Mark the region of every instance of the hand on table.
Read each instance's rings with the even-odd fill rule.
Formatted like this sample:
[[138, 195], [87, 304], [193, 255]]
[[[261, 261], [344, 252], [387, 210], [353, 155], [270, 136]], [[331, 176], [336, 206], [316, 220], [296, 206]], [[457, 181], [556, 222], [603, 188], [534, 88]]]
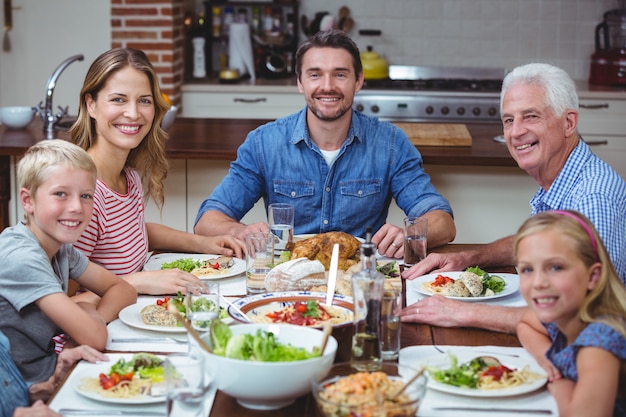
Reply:
[[16, 408], [13, 414], [13, 417], [62, 417], [62, 415], [56, 412], [51, 409], [40, 400], [37, 400], [32, 406], [28, 407], [20, 407]]
[[376, 243], [379, 254], [392, 258], [401, 259], [404, 255], [404, 233], [402, 229], [386, 222], [372, 237], [372, 242]]
[[243, 258], [245, 255], [245, 241], [229, 235], [211, 236], [206, 236], [194, 235], [201, 239], [201, 252], [211, 254], [216, 254], [224, 256], [234, 256], [238, 258]]
[[407, 269], [405, 268], [401, 275], [405, 279], [412, 279], [431, 273], [435, 273], [447, 271], [463, 271], [468, 266], [465, 258], [460, 251], [457, 253], [429, 253], [425, 259]]
[[186, 285], [191, 284], [200, 284], [201, 280], [197, 276], [179, 269], [167, 269], [163, 270], [145, 271], [137, 272], [123, 277], [136, 289], [139, 294], [154, 295], [164, 295], [177, 294], [179, 291], [184, 294], [186, 290]]
[[269, 232], [269, 227], [267, 223], [261, 222], [251, 224], [247, 225], [241, 225], [244, 226], [236, 231], [235, 237], [241, 241], [241, 242], [245, 242], [245, 236], [250, 233], [263, 232]]
[[401, 321], [420, 323], [445, 327], [456, 327], [464, 325], [456, 319], [460, 316], [459, 311], [468, 307], [467, 303], [450, 299], [436, 294], [432, 296], [424, 298], [402, 309], [400, 313]]
[[[98, 361], [108, 361], [108, 356], [89, 346], [85, 345], [70, 348], [66, 346], [58, 356], [54, 374], [46, 381], [33, 384], [29, 387], [29, 393], [30, 401], [48, 400], [56, 388], [64, 379], [69, 371], [75, 363], [81, 360], [85, 360], [91, 363]], [[56, 415], [54, 414], [22, 414], [25, 416], [36, 415]], [[40, 409], [39, 412], [44, 413]]]

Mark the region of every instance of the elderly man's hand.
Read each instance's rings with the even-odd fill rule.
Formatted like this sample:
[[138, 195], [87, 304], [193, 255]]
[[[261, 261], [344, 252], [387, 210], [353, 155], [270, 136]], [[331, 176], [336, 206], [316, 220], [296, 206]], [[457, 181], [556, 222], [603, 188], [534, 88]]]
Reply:
[[406, 307], [401, 310], [400, 315], [402, 321], [420, 323], [445, 327], [456, 327], [464, 325], [456, 319], [461, 316], [458, 312], [467, 307], [466, 303], [460, 301], [454, 300], [435, 294], [435, 295], [421, 299], [415, 303]]
[[425, 259], [402, 272], [402, 278], [410, 280], [430, 273], [435, 273], [449, 271], [462, 271], [468, 267], [467, 261], [461, 253], [429, 253]]

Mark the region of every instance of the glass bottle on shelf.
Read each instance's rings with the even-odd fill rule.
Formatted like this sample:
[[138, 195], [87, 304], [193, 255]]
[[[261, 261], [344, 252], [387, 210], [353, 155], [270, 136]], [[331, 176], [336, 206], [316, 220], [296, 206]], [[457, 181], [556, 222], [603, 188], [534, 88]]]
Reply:
[[217, 38], [220, 37], [221, 33], [221, 9], [218, 7], [213, 7], [212, 10], [212, 33], [213, 37]]
[[366, 242], [361, 245], [361, 270], [352, 276], [352, 282], [354, 309], [354, 331], [352, 345], [351, 366], [360, 371], [371, 371], [381, 369], [382, 362], [380, 326], [381, 306], [385, 276], [376, 270], [376, 245], [371, 242], [371, 228], [366, 231]]
[[223, 22], [222, 27], [222, 35], [228, 37], [230, 33], [230, 26], [235, 20], [234, 10], [232, 6], [228, 6], [224, 8]]
[[251, 28], [252, 33], [255, 34], [260, 35], [262, 31], [261, 30], [261, 9], [258, 7], [253, 7], [252, 11]]

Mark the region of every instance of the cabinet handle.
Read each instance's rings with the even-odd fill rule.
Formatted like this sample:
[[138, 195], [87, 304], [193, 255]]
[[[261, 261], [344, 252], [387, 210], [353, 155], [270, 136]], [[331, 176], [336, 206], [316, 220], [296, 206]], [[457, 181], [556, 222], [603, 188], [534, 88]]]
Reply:
[[580, 109], [581, 108], [588, 109], [594, 109], [609, 108], [609, 104], [607, 103], [603, 103], [605, 104], [579, 104]]
[[597, 146], [608, 145], [608, 141], [606, 140], [598, 140], [594, 141], [590, 140], [591, 141], [584, 140], [587, 145], [592, 146]]
[[248, 99], [240, 98], [234, 98], [233, 100], [234, 102], [249, 103], [256, 103], [265, 102], [268, 100], [265, 98]]

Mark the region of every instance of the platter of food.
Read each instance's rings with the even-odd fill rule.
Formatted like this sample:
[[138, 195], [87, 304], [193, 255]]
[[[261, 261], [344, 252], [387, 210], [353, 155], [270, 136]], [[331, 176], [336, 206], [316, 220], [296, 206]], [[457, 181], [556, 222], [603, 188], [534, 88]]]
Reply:
[[122, 355], [116, 362], [82, 363], [80, 368], [72, 372], [69, 383], [73, 390], [82, 396], [93, 400], [118, 404], [147, 404], [164, 402], [166, 393], [164, 381], [163, 357], [145, 353], [138, 353], [133, 355]]
[[450, 271], [445, 272], [429, 274], [410, 280], [406, 280], [407, 294], [410, 292], [415, 292], [425, 296], [430, 296], [434, 294], [438, 294], [452, 299], [469, 302], [485, 302], [502, 298], [519, 292], [519, 275], [515, 274], [501, 273], [490, 275], [491, 278], [496, 277], [499, 283], [492, 290], [485, 283], [485, 279], [467, 278], [467, 271]]
[[[232, 303], [255, 323], [281, 323], [294, 324], [311, 327], [322, 327], [327, 321], [335, 326], [353, 323], [353, 302], [351, 297], [335, 294], [332, 306], [325, 305], [326, 293], [302, 291], [285, 291], [287, 292], [266, 293], [243, 298]], [[245, 323], [246, 319], [235, 308], [229, 307], [228, 312], [232, 318]]]
[[493, 354], [482, 356], [469, 350], [452, 351], [435, 356], [423, 357], [408, 350], [400, 353], [399, 363], [416, 367], [426, 367], [426, 373], [428, 377], [428, 388], [451, 394], [474, 397], [507, 397], [525, 394], [541, 388], [547, 383], [547, 376], [544, 370], [534, 361], [515, 357]]
[[176, 268], [189, 272], [197, 276], [203, 280], [210, 280], [221, 279], [235, 276], [244, 273], [246, 268], [245, 261], [238, 258], [207, 254], [164, 253], [160, 253], [150, 257], [144, 266], [144, 271], [153, 270], [158, 270]]

